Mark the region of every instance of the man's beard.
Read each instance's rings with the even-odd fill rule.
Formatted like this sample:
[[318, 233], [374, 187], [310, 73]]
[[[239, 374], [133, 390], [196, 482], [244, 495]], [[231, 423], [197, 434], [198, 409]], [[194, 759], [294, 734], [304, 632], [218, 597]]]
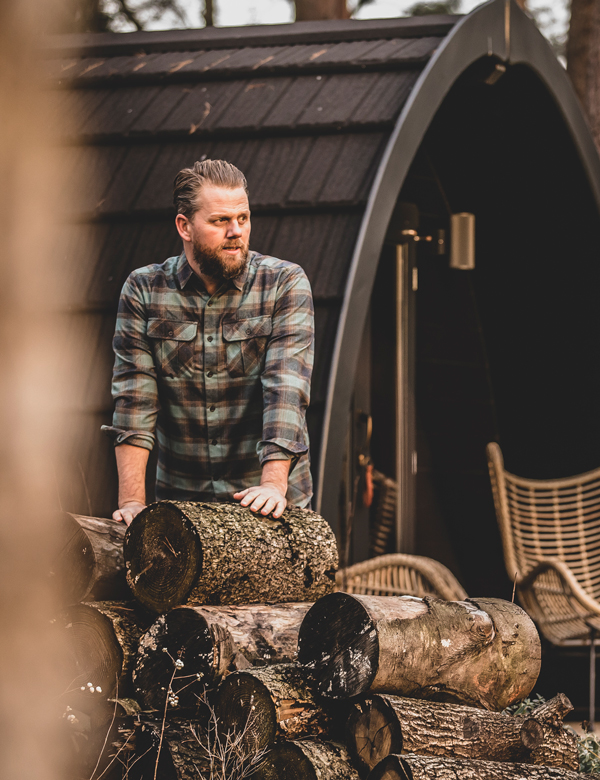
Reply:
[[[235, 279], [244, 273], [248, 262], [248, 247], [240, 241], [229, 241], [224, 243], [216, 250], [211, 249], [197, 242], [193, 242], [193, 254], [194, 260], [202, 274], [210, 278], [218, 280]], [[241, 247], [241, 252], [239, 258], [235, 259], [223, 254], [223, 249]]]

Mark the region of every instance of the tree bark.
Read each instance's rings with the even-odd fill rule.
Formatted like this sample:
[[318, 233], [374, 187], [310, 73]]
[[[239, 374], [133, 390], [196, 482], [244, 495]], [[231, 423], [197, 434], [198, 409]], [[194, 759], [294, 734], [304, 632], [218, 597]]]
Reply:
[[291, 663], [233, 673], [221, 683], [214, 699], [214, 709], [222, 733], [231, 732], [243, 735], [242, 740], [247, 749], [255, 752], [271, 747], [278, 738], [295, 739], [325, 735], [331, 724], [330, 717], [317, 703], [304, 671]]
[[334, 19], [348, 19], [351, 15], [347, 7], [346, 0], [295, 0], [295, 7], [296, 11], [295, 18], [295, 22], [304, 21], [310, 21]]
[[126, 529], [125, 524], [106, 519], [76, 515], [64, 512], [59, 519], [60, 525], [59, 533], [60, 549], [54, 560], [51, 574], [57, 582], [58, 590], [65, 604], [73, 604], [84, 601], [125, 600], [132, 597], [126, 582], [123, 555], [123, 545]]
[[367, 780], [572, 780], [589, 780], [590, 775], [585, 775], [563, 769], [525, 764], [445, 758], [435, 758], [408, 754], [403, 756], [391, 755], [381, 761], [369, 775]]
[[212, 777], [205, 730], [201, 725], [184, 720], [170, 719], [164, 723], [164, 729], [162, 722], [143, 722], [136, 727], [129, 745], [133, 746], [133, 755], [124, 761], [128, 772], [126, 776], [132, 780], [173, 780], [199, 780]]
[[126, 696], [130, 688], [130, 676], [136, 657], [138, 642], [143, 630], [143, 626], [132, 604], [113, 602], [78, 604], [65, 610], [64, 615], [66, 637], [70, 652], [66, 664], [67, 689], [63, 697], [66, 703], [76, 709], [88, 712], [100, 705], [104, 705], [107, 698]]
[[466, 704], [498, 711], [528, 695], [537, 679], [541, 663], [540, 641], [534, 624], [524, 611], [514, 604], [496, 599], [482, 599], [459, 602], [446, 602], [432, 598], [363, 596], [335, 593], [321, 599], [309, 610], [300, 628], [298, 659], [314, 676], [319, 692], [326, 697], [341, 699], [373, 692], [392, 693], [411, 697]]
[[567, 71], [589, 121], [596, 144], [600, 149], [600, 0], [572, 0], [570, 25], [567, 46]]
[[521, 762], [530, 761], [530, 751], [521, 740], [522, 719], [467, 706], [430, 702], [387, 695], [375, 695], [369, 700], [355, 704], [350, 714], [347, 726], [348, 746], [358, 765], [368, 773], [387, 755], [404, 752], [435, 756]]
[[579, 757], [575, 733], [565, 730], [562, 722], [566, 714], [574, 709], [571, 703], [563, 693], [558, 695], [534, 710], [529, 718], [525, 720], [521, 734], [521, 738], [524, 745], [531, 750], [531, 758], [534, 763], [568, 769], [577, 771], [579, 767]]
[[291, 508], [278, 520], [257, 515], [237, 504], [218, 504], [164, 501], [150, 505], [137, 516], [127, 532], [124, 550], [128, 583], [137, 599], [148, 608], [160, 613], [185, 603], [208, 604], [229, 604], [312, 601], [333, 590], [337, 565], [337, 549], [334, 535], [325, 520], [311, 511]]
[[[254, 666], [262, 666], [294, 661], [296, 657], [298, 633], [301, 622], [311, 605], [290, 603], [283, 605], [250, 605], [226, 607], [179, 607], [160, 617], [141, 638], [133, 678], [136, 694], [146, 707], [160, 709], [164, 707], [165, 696], [170, 684], [178, 699], [178, 706], [182, 708], [195, 706], [205, 688], [213, 686], [229, 671], [241, 670]], [[178, 658], [184, 665], [173, 679], [174, 663]]]
[[285, 742], [276, 745], [266, 756], [257, 773], [252, 777], [256, 780], [322, 780], [359, 780], [359, 775], [350, 762], [348, 754], [341, 745], [312, 741]]

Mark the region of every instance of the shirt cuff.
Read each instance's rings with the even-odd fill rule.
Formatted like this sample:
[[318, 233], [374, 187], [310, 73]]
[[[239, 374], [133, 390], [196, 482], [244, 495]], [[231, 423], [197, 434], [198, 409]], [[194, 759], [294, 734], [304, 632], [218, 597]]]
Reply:
[[291, 460], [290, 473], [294, 468], [297, 462], [302, 455], [308, 452], [308, 446], [305, 444], [285, 439], [272, 439], [267, 441], [263, 440], [259, 441], [257, 445], [257, 453], [261, 466], [266, 462], [273, 460]]
[[109, 436], [113, 441], [115, 446], [125, 443], [129, 445], [136, 446], [149, 450], [153, 449], [155, 442], [155, 438], [154, 434], [146, 431], [129, 431], [112, 426], [102, 425], [101, 430]]

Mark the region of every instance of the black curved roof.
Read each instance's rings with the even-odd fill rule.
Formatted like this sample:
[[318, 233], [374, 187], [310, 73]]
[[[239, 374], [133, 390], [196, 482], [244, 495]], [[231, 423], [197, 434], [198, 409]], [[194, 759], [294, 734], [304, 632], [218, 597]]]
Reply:
[[[68, 251], [82, 270], [67, 296], [70, 309], [80, 314], [73, 327], [78, 338], [84, 331], [96, 348], [85, 350], [80, 363], [82, 392], [77, 404], [87, 420], [78, 457], [90, 475], [111, 473], [110, 450], [97, 431], [112, 409], [109, 391], [111, 363], [110, 339], [120, 287], [130, 270], [180, 252], [180, 243], [173, 224], [172, 181], [178, 170], [202, 158], [225, 158], [245, 171], [249, 183], [253, 215], [252, 248], [301, 264], [312, 282], [316, 308], [316, 356], [310, 424], [314, 461], [317, 455], [332, 352], [349, 266], [373, 179], [397, 119], [421, 71], [459, 17], [432, 17], [416, 19], [305, 23], [272, 27], [64, 37], [49, 48], [48, 72], [58, 91], [57, 110], [65, 120], [64, 161], [75, 184], [68, 214]], [[111, 508], [105, 489], [93, 497], [94, 511], [105, 512]]]

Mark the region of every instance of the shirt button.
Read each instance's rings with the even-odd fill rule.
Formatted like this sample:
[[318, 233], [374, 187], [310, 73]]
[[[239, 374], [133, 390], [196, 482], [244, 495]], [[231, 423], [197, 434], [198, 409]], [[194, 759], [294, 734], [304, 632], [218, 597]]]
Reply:
[[216, 439], [214, 439], [211, 441], [211, 445], [214, 446], [218, 445], [216, 444], [218, 443]]
[[212, 336], [208, 336], [207, 339], [208, 342], [212, 342], [213, 341], [213, 337]]
[[173, 336], [174, 335], [174, 331], [173, 330], [169, 330], [168, 333], [169, 336]]
[[210, 412], [214, 412], [216, 407], [213, 405], [211, 405], [209, 409]]
[[210, 300], [207, 305], [209, 306], [207, 307], [211, 307], [213, 304], [212, 300], [211, 302]]
[[212, 377], [214, 374], [214, 372], [210, 371], [208, 371], [207, 374], [208, 377]]
[[251, 328], [247, 328], [246, 330], [246, 334], [249, 335], [253, 332], [252, 331]]

